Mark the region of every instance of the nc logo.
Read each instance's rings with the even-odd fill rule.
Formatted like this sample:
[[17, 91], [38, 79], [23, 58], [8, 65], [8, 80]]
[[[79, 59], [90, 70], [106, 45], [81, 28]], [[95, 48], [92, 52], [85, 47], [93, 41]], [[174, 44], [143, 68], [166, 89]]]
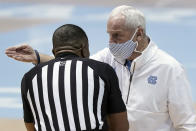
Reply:
[[148, 83], [151, 84], [155, 85], [157, 82], [157, 76], [149, 76], [148, 79]]

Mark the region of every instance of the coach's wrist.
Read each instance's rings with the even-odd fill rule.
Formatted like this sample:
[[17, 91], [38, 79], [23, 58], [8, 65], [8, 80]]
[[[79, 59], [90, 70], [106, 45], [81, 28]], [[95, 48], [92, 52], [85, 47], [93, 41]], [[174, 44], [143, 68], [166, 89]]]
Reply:
[[36, 50], [34, 50], [32, 63], [35, 65], [40, 64], [40, 56], [38, 51]]

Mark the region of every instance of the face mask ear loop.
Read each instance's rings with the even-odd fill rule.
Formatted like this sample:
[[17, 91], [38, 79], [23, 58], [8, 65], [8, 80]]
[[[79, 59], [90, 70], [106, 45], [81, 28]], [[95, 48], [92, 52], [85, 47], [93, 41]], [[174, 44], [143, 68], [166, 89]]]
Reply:
[[[136, 43], [136, 47], [134, 51], [135, 52], [143, 54], [141, 53], [143, 52], [137, 51], [138, 43], [139, 42], [134, 42]], [[132, 41], [134, 37], [138, 30], [138, 28], [137, 28], [131, 39], [131, 41]]]
[[131, 39], [130, 40], [132, 41], [134, 37], [138, 30], [138, 28], [137, 28], [134, 33]]
[[138, 42], [134, 42], [136, 43], [136, 47], [134, 51], [135, 52], [142, 54], [143, 53], [137, 50], [138, 44]]

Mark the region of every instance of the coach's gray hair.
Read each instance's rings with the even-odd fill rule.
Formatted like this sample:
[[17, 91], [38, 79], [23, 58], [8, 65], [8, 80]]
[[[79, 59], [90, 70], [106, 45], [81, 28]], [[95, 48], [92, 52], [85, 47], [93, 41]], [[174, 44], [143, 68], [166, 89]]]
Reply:
[[130, 29], [130, 28], [134, 29], [132, 28], [137, 29], [135, 28], [139, 27], [143, 28], [144, 32], [146, 32], [146, 24], [144, 14], [139, 10], [131, 6], [121, 5], [123, 6], [119, 6], [115, 8], [114, 8], [109, 16], [110, 17], [117, 16], [115, 15], [121, 14], [125, 16], [125, 26]]

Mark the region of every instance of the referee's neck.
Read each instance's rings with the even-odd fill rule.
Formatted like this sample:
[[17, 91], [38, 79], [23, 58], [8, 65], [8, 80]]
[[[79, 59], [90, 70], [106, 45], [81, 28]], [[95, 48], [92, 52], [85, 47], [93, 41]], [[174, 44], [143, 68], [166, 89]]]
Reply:
[[61, 52], [63, 53], [58, 53], [55, 57], [55, 58], [62, 57], [79, 57], [79, 56], [73, 53], [69, 52]]

